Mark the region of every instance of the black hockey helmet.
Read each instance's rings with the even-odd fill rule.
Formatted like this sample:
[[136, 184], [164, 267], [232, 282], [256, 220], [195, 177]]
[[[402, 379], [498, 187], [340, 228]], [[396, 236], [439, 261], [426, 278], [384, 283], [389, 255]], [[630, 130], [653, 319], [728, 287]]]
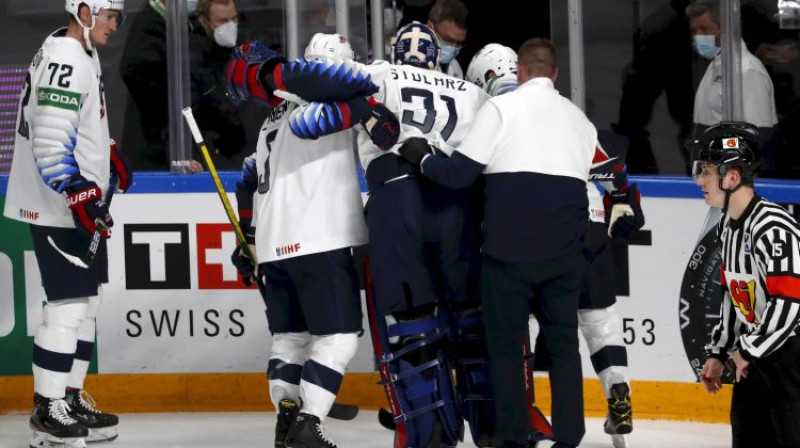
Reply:
[[711, 164], [717, 166], [720, 177], [724, 176], [732, 166], [740, 170], [743, 184], [752, 184], [761, 163], [759, 136], [757, 128], [750, 123], [729, 121], [720, 123], [707, 129], [700, 138], [691, 142], [687, 145], [691, 155], [692, 165], [692, 174], [695, 179], [701, 174], [705, 164]]

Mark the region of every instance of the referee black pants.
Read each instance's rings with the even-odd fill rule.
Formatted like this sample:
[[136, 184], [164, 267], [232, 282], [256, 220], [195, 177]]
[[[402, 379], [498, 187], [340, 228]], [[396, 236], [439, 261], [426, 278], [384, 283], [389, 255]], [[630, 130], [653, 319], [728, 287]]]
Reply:
[[749, 364], [748, 376], [734, 385], [730, 415], [731, 419], [733, 448], [795, 448], [800, 447], [800, 426], [797, 421], [800, 416], [800, 336], [795, 336], [788, 339], [782, 347], [764, 359], [757, 359]]
[[550, 363], [549, 373], [552, 397], [552, 418], [555, 440], [569, 446], [578, 446], [585, 432], [583, 404], [581, 360], [579, 355], [577, 309], [583, 273], [581, 247], [576, 247], [568, 253], [555, 259], [530, 263], [505, 263], [484, 254], [481, 275], [481, 292], [492, 380], [497, 416], [497, 440], [526, 447], [530, 429], [529, 410], [525, 393], [522, 345], [529, 338], [528, 327], [529, 310], [533, 310], [546, 340], [545, 350]]

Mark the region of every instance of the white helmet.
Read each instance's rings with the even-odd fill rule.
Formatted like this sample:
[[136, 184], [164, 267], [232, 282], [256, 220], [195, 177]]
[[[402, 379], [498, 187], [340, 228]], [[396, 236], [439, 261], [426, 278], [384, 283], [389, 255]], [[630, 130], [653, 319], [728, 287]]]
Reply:
[[[97, 16], [101, 10], [106, 9], [119, 11], [121, 16], [119, 22], [120, 26], [124, 18], [124, 0], [66, 0], [65, 7], [66, 11], [71, 14], [83, 29], [84, 39], [89, 50], [93, 48], [89, 38], [89, 32], [95, 27]], [[92, 19], [91, 26], [87, 27], [83, 24], [79, 16], [79, 8], [83, 3], [89, 7]]]
[[492, 43], [485, 46], [475, 54], [467, 69], [466, 79], [482, 88], [486, 92], [493, 96], [499, 95], [514, 89], [518, 85], [517, 78], [517, 55], [515, 51], [508, 47], [496, 43]]
[[304, 54], [304, 58], [308, 60], [319, 59], [326, 59], [338, 61], [341, 60], [354, 60], [354, 52], [347, 38], [339, 34], [330, 34], [316, 33], [312, 38], [305, 50]]

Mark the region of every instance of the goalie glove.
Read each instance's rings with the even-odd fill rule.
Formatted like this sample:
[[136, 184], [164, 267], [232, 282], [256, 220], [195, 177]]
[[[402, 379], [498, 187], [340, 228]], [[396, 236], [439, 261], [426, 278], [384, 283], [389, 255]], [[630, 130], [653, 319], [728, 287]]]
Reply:
[[118, 150], [117, 143], [111, 138], [110, 145], [111, 178], [116, 180], [115, 185], [110, 185], [109, 189], [115, 188], [121, 193], [125, 193], [132, 184], [133, 176], [133, 171], [130, 162], [126, 156]]
[[72, 213], [75, 224], [78, 229], [92, 237], [96, 232], [100, 232], [101, 238], [106, 238], [110, 237], [110, 228], [114, 225], [107, 205], [103, 198], [101, 190], [94, 182], [81, 178], [65, 189], [66, 197], [66, 202]]
[[619, 237], [624, 239], [628, 239], [645, 224], [645, 219], [640, 204], [640, 195], [638, 187], [635, 183], [611, 193], [606, 193], [604, 197], [604, 205], [606, 210], [606, 214], [609, 218], [608, 223], [608, 234], [610, 238]]
[[233, 57], [227, 64], [225, 73], [227, 96], [236, 104], [240, 104], [251, 98], [270, 106], [277, 106], [283, 100], [271, 94], [275, 87], [271, 82], [273, 68], [280, 65], [286, 60], [277, 52], [258, 41], [240, 45], [235, 49]]

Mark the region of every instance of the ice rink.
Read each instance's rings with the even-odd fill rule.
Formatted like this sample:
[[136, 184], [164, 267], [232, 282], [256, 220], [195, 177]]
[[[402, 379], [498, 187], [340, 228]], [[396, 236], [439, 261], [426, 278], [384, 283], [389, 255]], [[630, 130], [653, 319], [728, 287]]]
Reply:
[[[178, 413], [174, 414], [129, 414], [121, 416], [120, 436], [113, 444], [101, 445], [116, 448], [163, 448], [178, 447], [197, 448], [226, 447], [230, 448], [259, 447], [271, 448], [273, 444], [275, 419], [275, 413]], [[634, 433], [629, 436], [629, 447], [634, 448], [720, 448], [731, 447], [729, 425], [669, 421], [635, 420]], [[393, 433], [379, 426], [376, 411], [362, 411], [354, 421], [338, 421], [330, 419], [326, 421], [327, 432], [339, 448], [391, 448]], [[0, 448], [23, 448], [29, 445], [28, 415], [0, 415]], [[581, 448], [612, 448], [610, 440], [602, 431], [602, 419], [587, 419], [587, 433]], [[469, 440], [458, 446], [475, 447]]]

